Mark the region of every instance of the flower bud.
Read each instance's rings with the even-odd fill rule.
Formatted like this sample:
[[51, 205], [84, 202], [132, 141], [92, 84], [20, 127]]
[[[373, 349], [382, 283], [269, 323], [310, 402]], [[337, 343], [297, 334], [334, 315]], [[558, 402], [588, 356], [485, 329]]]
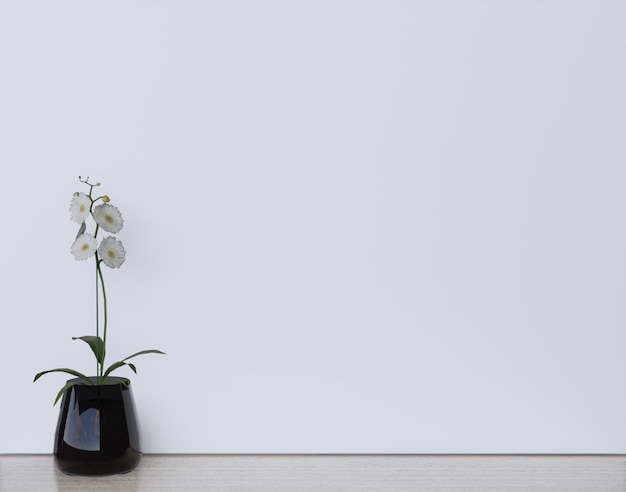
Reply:
[[76, 239], [81, 236], [81, 235], [85, 233], [86, 229], [86, 224], [87, 223], [83, 222], [80, 227], [78, 232], [76, 236]]
[[104, 195], [101, 197], [103, 202], [107, 203], [110, 202], [110, 198], [106, 195]]
[[80, 193], [78, 192], [74, 192], [73, 196], [75, 196], [75, 197], [79, 196]]

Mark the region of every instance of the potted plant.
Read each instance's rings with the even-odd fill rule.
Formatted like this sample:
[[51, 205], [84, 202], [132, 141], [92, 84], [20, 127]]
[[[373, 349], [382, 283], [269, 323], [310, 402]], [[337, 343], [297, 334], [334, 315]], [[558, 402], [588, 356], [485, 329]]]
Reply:
[[[35, 376], [34, 382], [45, 374], [55, 372], [67, 373], [74, 377], [66, 382], [57, 395], [54, 404], [62, 398], [60, 412], [55, 436], [54, 453], [55, 461], [60, 470], [68, 474], [83, 475], [104, 475], [128, 472], [136, 466], [141, 457], [137, 418], [129, 378], [112, 376], [115, 370], [126, 366], [136, 373], [136, 367], [130, 360], [140, 355], [152, 353], [163, 354], [160, 350], [144, 350], [105, 366], [107, 336], [108, 330], [107, 299], [102, 265], [114, 269], [120, 268], [126, 257], [126, 252], [121, 241], [112, 235], [99, 239], [100, 231], [116, 234], [122, 230], [124, 222], [121, 214], [106, 195], [94, 197], [94, 191], [101, 183], [93, 184], [79, 176], [79, 181], [89, 187], [88, 193], [75, 192], [70, 207], [71, 219], [79, 224], [78, 234], [71, 247], [71, 254], [79, 261], [95, 259], [96, 291], [96, 320], [95, 335], [78, 336], [72, 339], [85, 342], [90, 348], [96, 360], [96, 376], [88, 376], [70, 368], [58, 368], [40, 372]], [[91, 217], [95, 224], [94, 234], [87, 232], [87, 220]]]

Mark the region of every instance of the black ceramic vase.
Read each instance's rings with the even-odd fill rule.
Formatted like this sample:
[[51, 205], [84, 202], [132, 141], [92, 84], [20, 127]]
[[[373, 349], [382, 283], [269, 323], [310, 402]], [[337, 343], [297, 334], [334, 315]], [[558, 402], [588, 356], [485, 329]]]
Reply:
[[62, 472], [72, 475], [109, 475], [129, 472], [137, 465], [141, 457], [138, 423], [129, 381], [123, 378], [110, 377], [105, 385], [94, 385], [78, 384], [68, 389], [63, 396], [55, 438], [54, 451], [55, 462]]

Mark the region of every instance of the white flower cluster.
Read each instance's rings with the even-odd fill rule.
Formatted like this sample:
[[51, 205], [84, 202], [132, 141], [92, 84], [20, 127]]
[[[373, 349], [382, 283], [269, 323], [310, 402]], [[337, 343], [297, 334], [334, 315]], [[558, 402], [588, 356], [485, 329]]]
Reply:
[[103, 203], [92, 208], [94, 200], [84, 193], [76, 192], [73, 197], [70, 206], [71, 220], [80, 224], [79, 234], [71, 247], [71, 252], [76, 260], [86, 260], [96, 253], [105, 265], [111, 268], [118, 268], [124, 263], [126, 252], [121, 241], [112, 236], [105, 237], [100, 243], [99, 247], [95, 236], [85, 232], [86, 228], [85, 221], [91, 213], [98, 227], [109, 233], [116, 234], [123, 228], [124, 223], [120, 211], [114, 206], [108, 203], [108, 197], [102, 197]]

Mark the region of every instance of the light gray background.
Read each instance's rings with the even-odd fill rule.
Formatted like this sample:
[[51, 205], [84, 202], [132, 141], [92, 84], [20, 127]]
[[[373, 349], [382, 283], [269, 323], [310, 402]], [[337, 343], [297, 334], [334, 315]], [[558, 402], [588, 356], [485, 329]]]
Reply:
[[126, 227], [119, 235], [129, 254], [123, 269], [105, 272], [110, 300], [109, 354], [112, 360], [144, 348], [163, 348], [169, 355], [143, 357], [133, 382], [146, 452], [368, 452], [467, 453], [626, 452], [626, 197], [626, 56], [625, 3], [621, 1], [169, 1], [3, 1], [0, 5], [0, 195], [3, 206], [0, 251], [0, 367], [3, 377], [0, 411], [0, 452], [50, 452], [57, 414], [51, 403], [65, 377], [56, 374], [31, 385], [35, 372], [64, 365], [88, 372], [93, 364], [89, 349], [70, 337], [93, 333], [93, 267], [73, 260], [68, 250], [76, 231], [67, 207], [80, 174], [98, 180], [124, 215]]

